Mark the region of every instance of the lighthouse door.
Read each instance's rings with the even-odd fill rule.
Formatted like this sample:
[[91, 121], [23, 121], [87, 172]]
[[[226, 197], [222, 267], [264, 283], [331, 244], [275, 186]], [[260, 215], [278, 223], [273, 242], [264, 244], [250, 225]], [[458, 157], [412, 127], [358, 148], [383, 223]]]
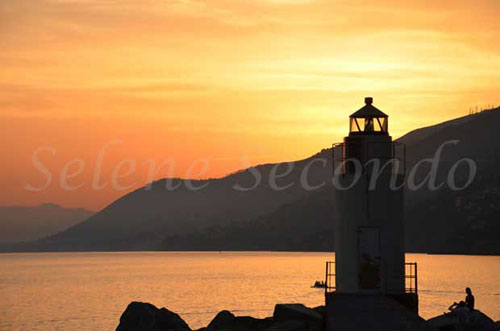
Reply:
[[381, 260], [380, 255], [379, 228], [375, 227], [361, 227], [358, 229], [359, 259], [359, 290], [376, 291], [380, 288], [380, 266]]

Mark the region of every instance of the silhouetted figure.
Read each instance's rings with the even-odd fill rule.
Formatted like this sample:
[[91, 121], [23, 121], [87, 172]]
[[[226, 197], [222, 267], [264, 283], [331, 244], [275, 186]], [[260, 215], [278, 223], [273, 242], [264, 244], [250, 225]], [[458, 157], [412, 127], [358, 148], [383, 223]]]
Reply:
[[475, 300], [475, 299], [470, 288], [468, 286], [465, 290], [465, 291], [467, 295], [466, 296], [465, 301], [460, 301], [459, 303], [455, 302], [449, 307], [449, 310], [455, 310], [458, 308], [465, 307], [472, 311], [474, 310]]
[[474, 310], [475, 300], [474, 295], [473, 297], [472, 292], [470, 288], [468, 286], [465, 290], [467, 295], [465, 299], [465, 305], [472, 311]]
[[449, 310], [453, 313], [457, 314], [458, 317], [460, 322], [462, 323], [467, 321], [469, 313], [473, 311], [474, 309], [475, 300], [471, 290], [468, 286], [465, 290], [465, 291], [467, 295], [465, 299], [465, 301], [460, 301], [459, 303], [455, 302], [449, 307]]

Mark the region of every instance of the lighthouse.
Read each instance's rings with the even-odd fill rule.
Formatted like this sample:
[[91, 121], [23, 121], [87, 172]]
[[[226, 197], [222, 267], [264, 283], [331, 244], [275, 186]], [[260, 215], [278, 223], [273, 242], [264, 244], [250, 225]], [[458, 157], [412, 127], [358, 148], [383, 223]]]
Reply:
[[[413, 313], [418, 313], [416, 263], [405, 263], [404, 228], [404, 194], [403, 185], [405, 177], [405, 152], [404, 145], [394, 142], [389, 133], [389, 116], [374, 106], [372, 97], [366, 97], [364, 106], [349, 116], [349, 133], [340, 144], [334, 144], [332, 149], [334, 174], [334, 228], [335, 262], [327, 262], [326, 277], [326, 307], [332, 321], [332, 315], [348, 315], [359, 316], [373, 313], [372, 319], [366, 318], [366, 326], [385, 316], [380, 307], [393, 304], [409, 308]], [[338, 324], [330, 330], [343, 330], [338, 321], [344, 317], [333, 318]], [[352, 306], [352, 310], [345, 312], [346, 307]], [[398, 310], [391, 307], [390, 311]]]

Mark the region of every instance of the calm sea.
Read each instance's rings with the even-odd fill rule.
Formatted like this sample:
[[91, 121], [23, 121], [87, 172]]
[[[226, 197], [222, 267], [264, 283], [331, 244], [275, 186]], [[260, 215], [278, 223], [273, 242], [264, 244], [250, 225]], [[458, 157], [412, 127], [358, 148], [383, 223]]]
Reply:
[[[324, 261], [333, 259], [333, 254], [323, 253], [214, 252], [205, 253], [195, 252], [127, 252], [123, 253], [50, 253], [28, 254], [0, 254], [0, 330], [112, 330], [116, 328], [121, 314], [130, 301], [145, 301], [178, 312], [194, 329], [206, 325], [219, 310], [227, 309], [239, 315], [249, 315], [263, 317], [271, 315], [275, 304], [279, 302], [300, 302], [312, 307], [323, 304], [323, 290], [309, 288], [317, 280], [324, 280]], [[500, 257], [427, 255], [419, 254], [408, 254], [406, 260], [418, 262], [421, 315], [426, 318], [443, 313], [451, 302], [463, 299], [463, 290], [467, 285], [472, 288], [476, 297], [476, 307], [496, 320], [500, 319]]]

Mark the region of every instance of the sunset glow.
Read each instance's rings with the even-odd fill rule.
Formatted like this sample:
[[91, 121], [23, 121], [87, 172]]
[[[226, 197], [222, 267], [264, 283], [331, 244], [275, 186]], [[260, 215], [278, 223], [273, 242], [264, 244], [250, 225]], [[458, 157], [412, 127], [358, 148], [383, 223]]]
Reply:
[[[0, 3], [0, 116], [2, 161], [0, 178], [5, 188], [0, 197], [3, 205], [34, 204], [49, 202], [97, 210], [130, 191], [144, 185], [150, 177], [151, 159], [158, 165], [169, 159], [174, 166], [164, 166], [152, 175], [156, 179], [168, 176], [201, 178], [219, 177], [251, 165], [305, 158], [341, 139], [348, 131], [348, 115], [361, 107], [365, 96], [373, 96], [375, 105], [389, 115], [389, 130], [393, 137], [398, 137], [410, 130], [468, 114], [470, 108], [500, 105], [500, 20], [500, 2], [491, 0], [422, 2], [389, 0], [365, 1], [318, 1], [296, 0], [242, 1], [162, 1], [20, 0]], [[35, 152], [53, 177], [50, 185], [42, 190], [27, 190], [26, 187], [42, 187], [47, 179], [32, 163]], [[119, 172], [121, 191], [112, 187], [112, 172], [121, 163]], [[61, 189], [60, 175], [65, 166], [71, 188]], [[104, 150], [98, 188], [94, 186], [99, 154]]]

